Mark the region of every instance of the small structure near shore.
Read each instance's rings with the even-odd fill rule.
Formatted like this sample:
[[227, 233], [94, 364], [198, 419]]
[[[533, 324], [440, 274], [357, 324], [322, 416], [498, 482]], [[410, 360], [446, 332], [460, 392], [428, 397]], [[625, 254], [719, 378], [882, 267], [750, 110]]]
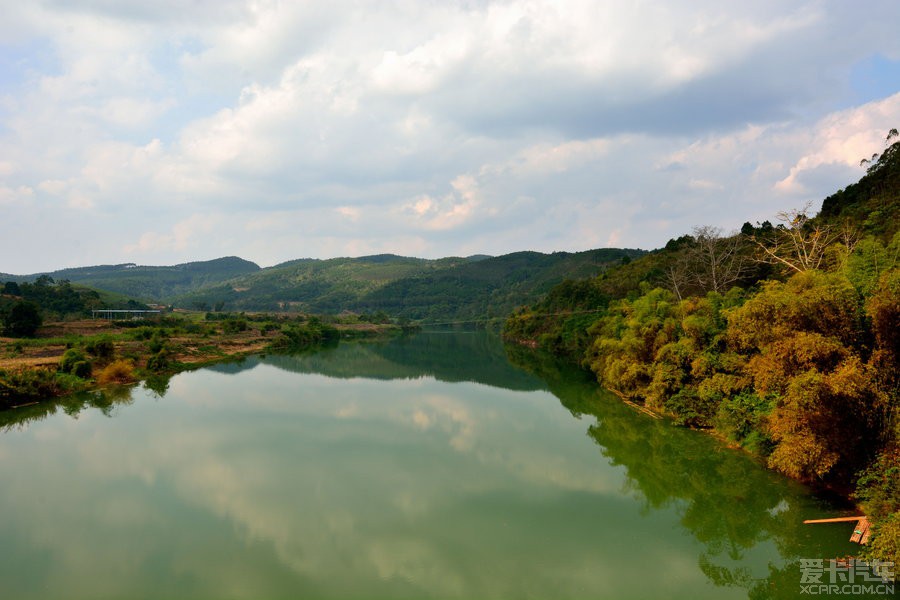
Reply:
[[143, 310], [121, 309], [94, 309], [92, 312], [92, 318], [101, 318], [109, 320], [124, 320], [145, 318], [152, 315], [158, 315], [162, 312], [159, 310]]
[[822, 519], [818, 519], [804, 520], [804, 524], [832, 523], [839, 522], [850, 522], [855, 521], [857, 522], [849, 541], [864, 545], [868, 543], [870, 535], [870, 524], [866, 516], [853, 516], [851, 517], [842, 517]]

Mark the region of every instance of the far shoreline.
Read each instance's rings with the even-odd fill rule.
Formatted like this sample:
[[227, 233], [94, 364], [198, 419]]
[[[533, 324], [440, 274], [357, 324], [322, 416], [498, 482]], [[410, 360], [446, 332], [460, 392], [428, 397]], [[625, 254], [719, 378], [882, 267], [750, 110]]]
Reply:
[[[91, 319], [51, 322], [41, 327], [33, 338], [0, 337], [0, 410], [12, 410], [81, 392], [101, 389], [111, 384], [137, 383], [155, 377], [169, 377], [178, 373], [267, 352], [301, 350], [341, 339], [372, 339], [398, 335], [409, 329], [390, 323], [339, 322], [327, 323], [315, 316], [291, 316], [262, 314], [240, 315], [214, 313], [213, 320], [206, 320], [203, 314], [180, 313], [153, 321], [120, 322]], [[64, 358], [74, 352], [88, 364], [89, 375], [80, 377], [65, 372]]]

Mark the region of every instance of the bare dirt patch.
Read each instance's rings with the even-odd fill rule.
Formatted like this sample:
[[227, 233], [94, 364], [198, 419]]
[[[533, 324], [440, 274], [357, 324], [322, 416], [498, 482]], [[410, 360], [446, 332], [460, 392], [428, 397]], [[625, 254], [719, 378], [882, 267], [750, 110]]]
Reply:
[[38, 330], [36, 338], [45, 338], [60, 337], [68, 335], [95, 335], [103, 333], [120, 331], [121, 330], [108, 321], [99, 319], [82, 319], [73, 321], [53, 322], [47, 323]]

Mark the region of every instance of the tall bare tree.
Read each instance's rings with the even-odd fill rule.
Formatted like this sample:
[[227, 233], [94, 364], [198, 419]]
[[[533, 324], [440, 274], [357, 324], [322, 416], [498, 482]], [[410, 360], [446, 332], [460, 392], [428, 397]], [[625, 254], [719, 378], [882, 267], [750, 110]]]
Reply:
[[689, 262], [687, 254], [681, 250], [673, 261], [665, 270], [665, 280], [669, 288], [676, 296], [680, 300], [684, 299], [690, 289], [694, 279]]
[[779, 212], [776, 216], [781, 223], [768, 235], [763, 238], [754, 237], [753, 240], [760, 250], [761, 261], [779, 265], [795, 272], [802, 272], [822, 268], [827, 248], [835, 242], [843, 241], [851, 251], [855, 241], [855, 237], [852, 231], [838, 228], [827, 224], [813, 224], [808, 216], [811, 205], [808, 201], [803, 208]]
[[725, 292], [748, 273], [749, 265], [746, 255], [743, 251], [742, 236], [736, 235], [725, 236], [720, 228], [709, 226], [694, 227], [693, 234], [695, 242], [688, 253], [688, 258], [695, 283], [704, 291]]

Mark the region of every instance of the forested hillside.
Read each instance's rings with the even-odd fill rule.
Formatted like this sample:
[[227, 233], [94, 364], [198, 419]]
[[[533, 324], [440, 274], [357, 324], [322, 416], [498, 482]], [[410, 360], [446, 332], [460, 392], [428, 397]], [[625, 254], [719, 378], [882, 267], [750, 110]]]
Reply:
[[609, 267], [642, 255], [644, 251], [615, 249], [598, 249], [584, 252], [543, 254], [536, 252], [520, 252], [458, 265], [452, 268], [424, 273], [393, 282], [362, 297], [358, 304], [359, 309], [382, 312], [412, 319], [435, 320], [446, 319], [475, 320], [505, 317], [516, 307], [539, 297], [566, 278], [594, 276]]
[[447, 258], [432, 260], [387, 255], [323, 260], [305, 259], [279, 265], [216, 285], [208, 286], [174, 299], [176, 304], [190, 308], [204, 309], [220, 307], [226, 310], [290, 310], [316, 313], [363, 312], [385, 312], [393, 317], [432, 321], [505, 317], [516, 306], [533, 301], [566, 277], [583, 277], [598, 274], [610, 266], [645, 254], [639, 250], [601, 249], [577, 253], [554, 253], [522, 252], [496, 257]]
[[346, 309], [353, 309], [361, 297], [396, 280], [432, 271], [449, 268], [470, 260], [465, 258], [449, 258], [434, 260], [397, 256], [388, 254], [355, 258], [301, 259], [284, 263], [214, 285], [210, 285], [170, 299], [179, 306], [202, 309], [220, 307], [226, 310], [255, 310], [278, 311], [288, 310], [318, 313], [336, 313]]
[[826, 199], [818, 216], [810, 217], [808, 207], [781, 213], [775, 223], [746, 224], [731, 236], [704, 226], [650, 254], [594, 278], [563, 282], [538, 303], [518, 311], [505, 323], [504, 336], [574, 358], [594, 373], [602, 386], [688, 425], [713, 429], [765, 459], [771, 467], [796, 478], [854, 492], [875, 525], [869, 555], [900, 562], [900, 241], [900, 143], [892, 129], [885, 152], [867, 161], [868, 170], [861, 180]]

